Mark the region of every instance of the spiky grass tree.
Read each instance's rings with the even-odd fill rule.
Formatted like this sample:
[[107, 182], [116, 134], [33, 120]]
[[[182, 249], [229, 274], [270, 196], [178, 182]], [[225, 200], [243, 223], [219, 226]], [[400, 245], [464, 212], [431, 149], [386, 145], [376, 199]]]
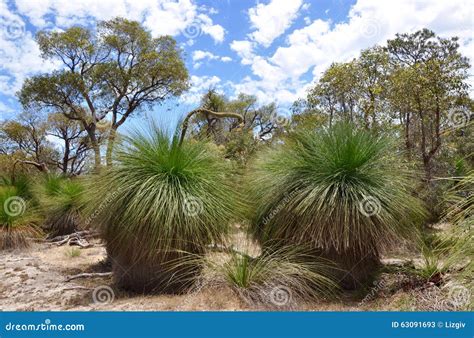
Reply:
[[140, 292], [178, 292], [186, 288], [199, 269], [196, 265], [180, 264], [190, 256], [204, 254], [207, 245], [220, 241], [227, 232], [229, 223], [235, 215], [238, 205], [234, 191], [235, 185], [229, 175], [227, 163], [209, 148], [205, 142], [180, 139], [169, 135], [153, 125], [147, 133], [134, 132], [126, 139], [123, 148], [118, 151], [115, 165], [100, 176], [92, 186], [92, 193], [95, 197], [94, 210], [91, 215], [91, 220], [101, 228], [105, 239], [108, 253], [112, 261], [116, 281], [122, 287]]
[[[446, 248], [443, 253], [448, 257], [445, 260], [445, 266], [451, 268], [466, 262], [466, 264], [461, 274], [465, 279], [469, 281], [468, 286], [471, 292], [474, 290], [474, 282], [472, 278], [474, 271], [474, 211], [474, 171], [470, 171], [467, 175], [460, 180], [447, 194], [447, 198], [448, 207], [444, 214], [443, 221], [451, 222], [453, 227], [441, 244]], [[474, 302], [471, 300], [470, 308], [472, 308]], [[449, 246], [443, 244], [447, 242]]]
[[60, 236], [70, 234], [80, 229], [83, 225], [83, 211], [85, 206], [83, 193], [84, 189], [83, 184], [77, 179], [71, 179], [52, 174], [48, 174], [39, 181], [34, 188], [34, 195], [45, 218], [45, 227], [50, 237]]
[[324, 259], [311, 256], [312, 251], [302, 247], [292, 246], [290, 247], [282, 247], [276, 250], [265, 250], [259, 255], [255, 257], [246, 252], [233, 251], [219, 259], [215, 256], [208, 256], [203, 261], [204, 266], [202, 280], [202, 286], [228, 286], [245, 301], [251, 305], [263, 305], [267, 307], [282, 308], [291, 308], [299, 302], [334, 296], [337, 290], [337, 284], [330, 277], [335, 268], [333, 263]]
[[27, 200], [20, 196], [19, 190], [13, 186], [0, 186], [0, 250], [11, 249], [17, 249], [26, 247], [29, 245], [28, 238], [39, 235], [38, 225], [41, 220], [37, 213], [30, 206]]
[[275, 246], [301, 244], [309, 245], [316, 254], [334, 260], [345, 272], [338, 277], [344, 287], [352, 288], [365, 281], [377, 267], [381, 250], [394, 242], [397, 237], [414, 229], [416, 223], [424, 213], [419, 201], [410, 194], [410, 173], [400, 164], [400, 158], [393, 153], [386, 139], [364, 130], [359, 130], [348, 124], [337, 124], [331, 128], [314, 131], [304, 130], [294, 134], [284, 141], [283, 145], [263, 155], [252, 170], [251, 191], [256, 207], [252, 228], [255, 236], [265, 246]]

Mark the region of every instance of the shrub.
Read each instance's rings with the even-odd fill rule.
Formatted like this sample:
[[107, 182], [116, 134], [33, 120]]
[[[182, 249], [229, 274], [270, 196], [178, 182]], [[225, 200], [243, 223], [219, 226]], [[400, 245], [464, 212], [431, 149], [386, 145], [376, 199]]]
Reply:
[[32, 179], [25, 174], [18, 174], [15, 178], [11, 178], [5, 175], [0, 176], [0, 186], [14, 187], [18, 195], [23, 198], [28, 200], [32, 198]]
[[66, 256], [70, 258], [71, 258], [79, 257], [81, 254], [81, 250], [79, 248], [71, 247], [73, 248], [68, 248], [65, 253]]
[[343, 286], [352, 288], [368, 279], [378, 265], [381, 251], [395, 242], [397, 238], [409, 232], [425, 214], [420, 202], [410, 194], [411, 174], [400, 162], [400, 158], [392, 153], [389, 140], [368, 131], [355, 129], [350, 124], [338, 124], [331, 128], [313, 131], [304, 129], [292, 135], [280, 146], [261, 157], [252, 171], [251, 186], [252, 201], [257, 205], [252, 224], [253, 234], [265, 246], [300, 244], [309, 245], [317, 254], [335, 261], [345, 272], [339, 276]]
[[40, 219], [35, 211], [30, 206], [29, 202], [20, 196], [18, 189], [12, 186], [0, 186], [0, 250], [11, 249], [17, 249], [29, 246], [28, 237], [36, 236], [40, 234], [37, 227]]
[[117, 283], [122, 287], [141, 292], [180, 292], [189, 285], [189, 277], [197, 273], [199, 268], [195, 266], [183, 265], [178, 263], [190, 255], [200, 255], [204, 253], [206, 245], [220, 241], [227, 232], [229, 224], [239, 207], [234, 189], [235, 185], [229, 176], [227, 162], [211, 151], [205, 142], [185, 140], [180, 146], [177, 136], [172, 137], [153, 125], [148, 132], [143, 134], [135, 131], [126, 139], [123, 147], [118, 152], [115, 166], [98, 176], [92, 186], [91, 195], [95, 196], [93, 217], [92, 221], [99, 226], [105, 239], [108, 253], [112, 261]]
[[45, 218], [45, 228], [51, 238], [54, 237], [70, 234], [83, 227], [83, 213], [85, 205], [83, 199], [83, 195], [84, 189], [83, 185], [79, 180], [66, 178], [58, 175], [50, 174], [44, 177], [34, 188], [34, 194], [36, 199]]
[[474, 257], [474, 247], [473, 243], [474, 235], [474, 171], [470, 171], [466, 176], [461, 178], [459, 182], [448, 192], [447, 198], [447, 202], [449, 206], [445, 211], [443, 218], [444, 220], [452, 223], [453, 227], [443, 240], [443, 244], [447, 242], [450, 244], [449, 249], [444, 253], [448, 257], [446, 265], [454, 267], [461, 263], [466, 262], [461, 275], [471, 281], [470, 286], [472, 290], [472, 276], [474, 272], [474, 263], [472, 257]]
[[253, 257], [245, 252], [232, 251], [220, 260], [215, 257], [211, 256], [204, 260], [205, 270], [202, 283], [217, 286], [228, 286], [250, 305], [261, 305], [278, 308], [292, 308], [299, 300], [303, 301], [334, 296], [337, 289], [337, 283], [326, 276], [330, 276], [335, 268], [331, 262], [321, 258], [315, 258], [310, 255], [310, 251], [303, 248], [283, 247], [276, 250], [264, 250], [258, 257]]

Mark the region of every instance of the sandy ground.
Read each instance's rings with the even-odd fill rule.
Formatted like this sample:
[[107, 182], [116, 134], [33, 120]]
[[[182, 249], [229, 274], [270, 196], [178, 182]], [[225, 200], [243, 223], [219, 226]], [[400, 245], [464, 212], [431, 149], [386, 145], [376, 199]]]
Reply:
[[[203, 289], [184, 295], [160, 295], [148, 296], [128, 294], [115, 288], [111, 277], [98, 277], [65, 281], [69, 276], [86, 272], [102, 272], [107, 271], [104, 264], [105, 250], [100, 242], [96, 241], [92, 247], [80, 249], [73, 249], [69, 246], [57, 246], [53, 244], [37, 243], [28, 249], [20, 251], [8, 251], [0, 252], [0, 311], [44, 311], [63, 310], [86, 311], [122, 310], [135, 311], [145, 310], [166, 311], [194, 311], [217, 310], [237, 311], [246, 310], [269, 310], [250, 305], [239, 298], [231, 289], [223, 288]], [[364, 294], [345, 293], [337, 300], [299, 304], [294, 310], [339, 311], [395, 310], [445, 310], [446, 291], [433, 285], [414, 290], [403, 288], [404, 282], [396, 279], [401, 276], [382, 276], [382, 279]], [[71, 255], [71, 250], [76, 250], [76, 255]], [[277, 308], [271, 310], [286, 310]]]
[[[80, 256], [72, 257], [69, 253], [72, 247], [58, 246], [47, 244], [36, 244], [27, 250], [17, 251], [5, 251], [0, 253], [0, 309], [4, 311], [43, 311], [66, 310], [82, 311], [99, 310], [166, 310], [184, 311], [225, 310], [229, 311], [242, 310], [258, 310], [240, 299], [232, 290], [224, 288], [216, 289], [204, 289], [183, 295], [165, 295], [145, 296], [128, 294], [116, 289], [111, 277], [101, 277], [78, 279], [66, 282], [67, 277], [80, 273], [104, 271], [102, 266], [105, 256], [105, 248], [97, 242], [93, 247], [80, 249]], [[341, 305], [335, 307], [329, 303], [320, 305], [317, 309], [335, 309]], [[303, 304], [302, 309], [314, 308], [314, 304]]]

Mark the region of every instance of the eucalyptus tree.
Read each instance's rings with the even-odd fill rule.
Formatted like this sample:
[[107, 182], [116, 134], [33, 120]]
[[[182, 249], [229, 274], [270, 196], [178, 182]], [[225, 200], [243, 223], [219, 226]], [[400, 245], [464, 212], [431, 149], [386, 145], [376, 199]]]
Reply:
[[295, 102], [293, 109], [297, 110], [299, 115], [294, 122], [300, 117], [308, 120], [311, 115], [324, 115], [314, 121], [318, 124], [325, 121], [331, 126], [334, 122], [342, 120], [352, 122], [363, 126], [367, 129], [377, 127], [390, 121], [391, 117], [388, 113], [386, 96], [389, 72], [388, 55], [381, 47], [377, 46], [362, 51], [359, 57], [344, 63], [333, 63], [323, 74], [319, 81], [309, 90], [306, 99]]
[[99, 168], [101, 164], [100, 146], [97, 134], [98, 124], [105, 123], [109, 128], [106, 158], [107, 165], [112, 165], [112, 153], [118, 128], [130, 117], [136, 114], [144, 107], [163, 102], [167, 98], [179, 95], [188, 88], [188, 74], [182, 59], [181, 51], [172, 37], [166, 36], [154, 37], [137, 22], [121, 18], [116, 18], [111, 20], [100, 22], [96, 29], [80, 27], [72, 27], [63, 32], [40, 31], [36, 36], [44, 60], [58, 62], [62, 65], [59, 69], [48, 74], [37, 75], [27, 79], [18, 95], [22, 104], [26, 107], [62, 114], [67, 118], [79, 122], [87, 133], [95, 155], [95, 169]]
[[433, 159], [438, 155], [443, 141], [444, 131], [453, 124], [457, 124], [456, 109], [460, 111], [466, 125], [469, 121], [470, 107], [465, 105], [468, 97], [468, 79], [469, 60], [461, 55], [457, 37], [447, 38], [438, 37], [435, 33], [427, 29], [423, 29], [412, 34], [397, 34], [396, 38], [387, 42], [387, 49], [392, 67], [390, 79], [390, 88], [391, 92], [390, 101], [393, 110], [400, 112], [402, 121], [404, 125], [405, 141], [408, 150], [413, 152], [422, 160], [427, 179], [431, 180], [433, 172]]
[[[78, 121], [68, 119], [63, 114], [58, 113], [54, 114], [49, 114], [47, 122], [47, 135], [52, 136], [58, 140], [60, 144], [60, 157], [56, 162], [56, 166], [62, 174], [70, 176], [81, 174], [88, 164], [90, 150], [91, 150], [89, 138]], [[99, 136], [99, 141], [101, 137]]]

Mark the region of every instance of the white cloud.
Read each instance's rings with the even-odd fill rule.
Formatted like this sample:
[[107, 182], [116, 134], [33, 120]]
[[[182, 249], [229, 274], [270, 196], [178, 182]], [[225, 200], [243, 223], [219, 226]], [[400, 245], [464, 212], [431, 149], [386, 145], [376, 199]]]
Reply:
[[245, 65], [248, 65], [252, 63], [252, 59], [254, 58], [253, 46], [252, 42], [245, 40], [235, 40], [230, 44], [230, 48], [236, 52], [241, 59], [241, 63]]
[[[318, 79], [323, 71], [333, 62], [347, 61], [357, 56], [362, 49], [378, 44], [383, 44], [386, 40], [394, 37], [396, 33], [412, 32], [425, 27], [433, 30], [442, 37], [460, 36], [461, 52], [474, 61], [474, 40], [472, 36], [472, 7], [467, 0], [439, 1], [411, 1], [383, 2], [375, 0], [359, 0], [350, 10], [347, 21], [335, 24], [328, 20], [317, 19], [300, 29], [296, 29], [288, 35], [284, 46], [279, 46], [273, 54], [268, 56], [256, 54], [250, 41], [233, 41], [231, 47], [241, 58], [241, 63], [250, 65], [253, 75], [234, 85], [237, 90], [247, 90], [269, 100], [290, 103], [312, 82]], [[300, 78], [311, 71], [313, 75], [312, 81], [305, 81]]]
[[45, 0], [40, 1], [18, 0], [11, 2], [0, 0], [0, 70], [1, 74], [0, 89], [1, 94], [12, 96], [20, 89], [25, 78], [38, 73], [52, 71], [60, 66], [59, 62], [45, 61], [41, 58], [41, 54], [32, 34], [25, 28], [30, 24], [38, 29], [63, 30], [75, 24], [86, 25], [93, 25], [99, 20], [107, 20], [117, 16], [121, 16], [142, 22], [155, 36], [166, 34], [173, 35], [183, 35], [192, 41], [202, 35], [209, 35], [217, 44], [225, 39], [225, 31], [223, 27], [214, 23], [208, 14], [216, 13], [214, 9], [196, 5], [193, 0], [144, 0], [140, 1], [130, 0], [83, 0], [79, 1]]
[[194, 66], [192, 66], [196, 69], [199, 68], [202, 64], [201, 60], [202, 61], [206, 60], [219, 60], [222, 62], [229, 62], [233, 59], [227, 56], [219, 56], [212, 53], [208, 51], [197, 50], [193, 52], [192, 59], [194, 62]]
[[190, 90], [180, 97], [180, 100], [186, 103], [186, 104], [190, 104], [194, 105], [199, 103], [203, 94], [210, 88], [216, 88], [221, 83], [221, 79], [216, 76], [198, 76], [192, 75], [190, 81], [191, 79], [191, 86]]
[[207, 51], [197, 50], [193, 52], [193, 56], [192, 57], [193, 61], [197, 61], [202, 60], [207, 58], [212, 60], [218, 58], [217, 56], [212, 53]]
[[27, 0], [16, 0], [16, 5], [19, 12], [27, 17], [32, 24], [40, 28], [56, 26], [63, 27], [68, 27], [74, 24], [90, 25], [97, 20], [105, 20], [120, 16], [142, 22], [155, 36], [167, 34], [172, 35], [182, 34], [186, 36], [192, 34], [191, 39], [203, 34], [209, 35], [216, 43], [224, 41], [225, 31], [223, 27], [215, 23], [207, 14], [211, 15], [216, 12], [211, 8], [199, 7], [191, 0], [143, 0], [139, 1], [131, 0], [88, 0], [74, 1], [52, 0], [35, 1]]
[[50, 71], [56, 68], [57, 64], [50, 62], [45, 62], [41, 57], [41, 53], [31, 33], [25, 30], [26, 25], [20, 16], [10, 11], [5, 2], [0, 2], [0, 12], [2, 13], [0, 27], [0, 93], [10, 96], [14, 96], [17, 91], [21, 88], [23, 82], [26, 77], [41, 71]]
[[267, 4], [258, 3], [256, 7], [250, 8], [248, 12], [250, 21], [252, 25], [256, 30], [248, 35], [252, 40], [265, 47], [269, 47], [275, 39], [285, 32], [291, 25], [298, 14], [298, 12], [302, 5], [302, 0], [294, 0], [290, 1], [286, 0], [272, 0]]
[[213, 21], [207, 15], [203, 14], [199, 14], [198, 17], [201, 21], [202, 23], [201, 28], [203, 32], [209, 35], [213, 38], [216, 43], [220, 43], [224, 41], [225, 31], [223, 27], [217, 24], [213, 24]]

